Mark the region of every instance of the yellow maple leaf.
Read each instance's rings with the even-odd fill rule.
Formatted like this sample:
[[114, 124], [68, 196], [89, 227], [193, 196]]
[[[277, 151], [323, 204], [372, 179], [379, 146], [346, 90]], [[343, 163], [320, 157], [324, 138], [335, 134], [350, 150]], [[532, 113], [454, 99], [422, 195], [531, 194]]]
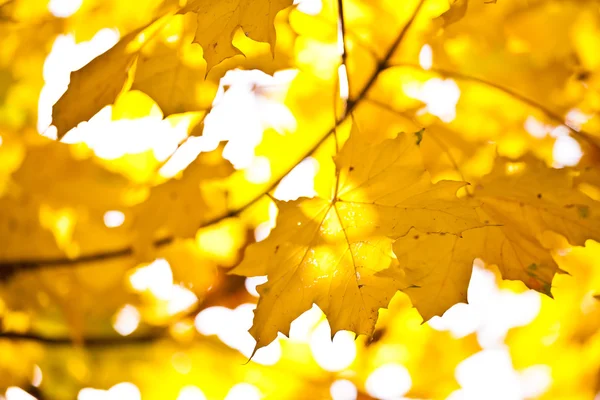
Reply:
[[[96, 252], [100, 248], [122, 242], [123, 237], [107, 229], [102, 222], [103, 214], [109, 210], [123, 210], [127, 205], [130, 182], [121, 175], [106, 170], [93, 158], [76, 154], [77, 146], [60, 143], [41, 137], [34, 137], [30, 144], [23, 139], [24, 157], [21, 164], [10, 177], [6, 191], [0, 199], [0, 235], [3, 239], [3, 245], [0, 251], [0, 258], [5, 260], [18, 259], [23, 257], [38, 258], [61, 256], [67, 243], [73, 251], [72, 256], [81, 252]], [[75, 236], [78, 245], [71, 247], [71, 234]], [[35, 241], [36, 245], [32, 247], [30, 241]], [[57, 241], [61, 242], [61, 250], [57, 245]], [[51, 231], [55, 234], [55, 238], [50, 235]]]
[[[472, 239], [477, 239], [469, 235], [469, 239], [442, 233], [424, 233], [413, 229], [410, 233], [394, 241], [393, 248], [398, 260], [398, 266], [384, 271], [378, 275], [394, 278], [401, 282], [404, 287], [403, 291], [408, 294], [413, 304], [417, 309], [425, 321], [437, 315], [441, 316], [446, 310], [455, 304], [467, 302], [467, 290], [471, 276], [473, 261], [477, 254], [478, 247]], [[469, 234], [465, 231], [463, 237]]]
[[[163, 112], [167, 116], [175, 112], [194, 111], [200, 108], [197, 103], [191, 104], [189, 98], [195, 98], [196, 92], [190, 91], [185, 97], [185, 101], [180, 100], [183, 85], [181, 79], [194, 77], [190, 70], [196, 70], [201, 67], [185, 65], [176, 51], [166, 47], [156, 39], [168, 23], [173, 20], [173, 16], [168, 13], [125, 36], [113, 47], [70, 75], [70, 82], [67, 90], [52, 108], [52, 124], [56, 127], [59, 138], [83, 121], [87, 121], [104, 107], [115, 103], [119, 95], [132, 87], [145, 91], [163, 108]], [[148, 45], [155, 45], [149, 51], [141, 53]], [[200, 82], [204, 81], [202, 74], [198, 73]], [[140, 74], [136, 73], [139, 60]], [[181, 70], [187, 73], [180, 77]], [[179, 20], [172, 22], [176, 27]]]
[[194, 0], [183, 8], [180, 13], [193, 12], [197, 14], [197, 28], [194, 42], [200, 44], [204, 50], [204, 57], [207, 63], [207, 71], [224, 60], [241, 53], [232, 43], [233, 36], [237, 28], [241, 27], [246, 35], [253, 40], [270, 43], [272, 51], [274, 51], [276, 36], [274, 22], [277, 13], [292, 4], [292, 0]]
[[151, 52], [140, 54], [136, 68], [136, 75], [131, 88], [140, 90], [152, 97], [166, 116], [173, 114], [209, 108], [212, 95], [205, 106], [201, 107], [199, 99], [200, 97], [198, 88], [204, 83], [204, 66], [191, 63], [187, 60], [183, 60], [183, 52], [189, 53], [188, 46], [182, 45], [175, 47], [169, 47], [161, 43], [154, 47]]
[[193, 237], [200, 226], [212, 217], [215, 210], [209, 206], [210, 199], [206, 197], [212, 197], [212, 202], [217, 203], [219, 213], [226, 205], [226, 198], [219, 188], [207, 188], [209, 182], [229, 175], [232, 169], [229, 163], [220, 157], [215, 161], [214, 153], [201, 153], [182, 173], [180, 177], [173, 178], [152, 188], [148, 197], [145, 201], [133, 207], [132, 211], [134, 215], [134, 228], [138, 234], [136, 244], [137, 250], [148, 251], [154, 240], [163, 239], [172, 235], [185, 238]]
[[485, 247], [482, 256], [487, 262], [498, 264], [505, 279], [522, 280], [529, 287], [550, 294], [550, 285], [554, 274], [557, 270], [556, 264], [542, 244], [542, 234], [546, 231], [551, 231], [561, 234], [573, 245], [583, 245], [587, 239], [600, 240], [600, 204], [577, 190], [573, 184], [573, 179], [568, 170], [552, 169], [545, 166], [543, 162], [530, 158], [525, 158], [522, 163], [513, 163], [505, 159], [498, 160], [493, 171], [476, 185], [475, 196], [482, 204], [482, 209], [490, 218], [490, 222], [502, 226], [486, 228]]
[[128, 80], [129, 72], [137, 57], [137, 52], [132, 50], [130, 46], [144, 29], [139, 29], [129, 34], [122, 39], [113, 47], [80, 69], [71, 73], [69, 88], [53, 107], [52, 114], [52, 123], [57, 129], [59, 138], [83, 121], [88, 120], [105, 106], [113, 103], [124, 88]]
[[277, 226], [269, 238], [248, 248], [243, 262], [232, 272], [243, 275], [268, 275], [269, 281], [257, 289], [261, 295], [250, 332], [257, 341], [257, 348], [267, 345], [276, 337], [278, 330], [287, 334], [291, 322], [315, 303], [326, 313], [334, 335], [338, 330], [350, 330], [358, 334], [371, 334], [380, 308], [385, 307], [400, 284], [394, 279], [380, 277], [375, 274], [395, 263], [391, 255], [391, 239], [406, 234], [413, 226], [428, 231], [458, 234], [466, 229], [481, 225], [473, 206], [457, 198], [455, 192], [466, 183], [445, 181], [433, 185], [423, 166], [415, 134], [402, 134], [374, 145], [369, 145], [364, 135], [355, 130], [336, 159], [338, 177], [333, 198], [318, 198], [277, 203], [280, 209]]
[[498, 265], [504, 279], [523, 281], [529, 287], [551, 296], [551, 284], [558, 267], [552, 256], [550, 249], [544, 246], [543, 235], [547, 230], [562, 234], [573, 245], [583, 245], [586, 239], [600, 240], [600, 204], [573, 188], [573, 180], [568, 171], [548, 168], [542, 162], [528, 158], [526, 162], [514, 163], [504, 159], [497, 160], [494, 170], [477, 184], [474, 195], [481, 205], [481, 217], [488, 226], [463, 232], [462, 237], [413, 231], [395, 242], [393, 246], [399, 265], [382, 272], [378, 276], [388, 276], [402, 281], [406, 292], [425, 320], [437, 315], [441, 315], [454, 304], [466, 301], [466, 294], [472, 269], [473, 260], [478, 256], [488, 263]]

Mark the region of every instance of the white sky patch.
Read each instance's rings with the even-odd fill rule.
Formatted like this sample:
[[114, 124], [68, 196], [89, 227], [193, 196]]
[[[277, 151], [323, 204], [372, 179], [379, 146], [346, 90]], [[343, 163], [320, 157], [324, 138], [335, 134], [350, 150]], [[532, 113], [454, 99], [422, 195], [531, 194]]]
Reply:
[[520, 384], [523, 397], [527, 399], [533, 398], [537, 398], [546, 392], [550, 387], [552, 383], [552, 379], [551, 368], [546, 365], [533, 365], [520, 372], [519, 377]]
[[126, 382], [122, 382], [111, 387], [108, 391], [108, 398], [111, 400], [141, 400], [141, 395], [140, 391], [137, 386], [132, 383]]
[[554, 144], [553, 151], [553, 158], [557, 167], [574, 166], [578, 164], [583, 154], [580, 144], [571, 136], [563, 135], [557, 138]]
[[314, 180], [319, 168], [319, 164], [317, 160], [311, 157], [308, 157], [301, 162], [287, 175], [281, 180], [274, 193], [274, 197], [280, 200], [287, 201], [295, 200], [301, 197], [313, 198], [316, 194], [314, 186]]
[[201, 153], [203, 144], [200, 137], [190, 137], [181, 144], [159, 171], [159, 173], [162, 177], [169, 178], [173, 177], [183, 170], [196, 159], [199, 154]]
[[125, 219], [125, 215], [121, 212], [116, 210], [111, 210], [109, 211], [108, 211], [104, 214], [103, 219], [105, 226], [109, 228], [115, 228], [120, 226], [124, 223]]
[[310, 340], [310, 347], [313, 357], [320, 367], [327, 371], [340, 371], [350, 366], [356, 357], [356, 347], [354, 339], [355, 334], [347, 331], [340, 331], [336, 333], [332, 342], [331, 337], [331, 330], [327, 320], [323, 320], [312, 333]]
[[576, 108], [573, 108], [568, 111], [565, 116], [565, 120], [567, 125], [575, 129], [579, 129], [593, 117], [593, 115], [587, 114]]
[[346, 100], [349, 98], [349, 82], [348, 78], [346, 65], [342, 64], [338, 67], [339, 92], [340, 96], [341, 99]]
[[38, 365], [34, 365], [33, 370], [33, 372], [31, 382], [32, 386], [36, 387], [40, 386], [43, 380], [43, 374], [41, 369]]
[[412, 380], [408, 371], [403, 365], [395, 363], [389, 363], [381, 366], [374, 370], [368, 377], [365, 385], [367, 393], [372, 396], [379, 399], [395, 399], [399, 398], [408, 392], [412, 385]]
[[352, 382], [348, 380], [343, 379], [341, 380], [337, 380], [333, 382], [330, 388], [330, 393], [333, 400], [356, 400], [358, 393], [357, 387]]
[[508, 348], [503, 346], [495, 349], [486, 349], [466, 359], [457, 366], [455, 373], [461, 389], [452, 393], [448, 400], [479, 400], [484, 398], [491, 400], [524, 400], [537, 397], [545, 392], [551, 384], [550, 368], [542, 365], [533, 366], [520, 373], [514, 370]]
[[341, 57], [344, 53], [344, 33], [342, 29], [342, 22], [338, 17], [337, 24], [337, 47], [338, 53]]
[[254, 231], [256, 241], [259, 242], [267, 238], [274, 227], [274, 223], [270, 221], [267, 221], [260, 224], [255, 228], [255, 233]]
[[[256, 342], [247, 330], [252, 326], [253, 312], [257, 305], [248, 303], [239, 306], [235, 309], [228, 309], [224, 307], [210, 307], [202, 311], [196, 316], [195, 325], [196, 329], [203, 335], [217, 335], [221, 341], [230, 347], [238, 350], [246, 357], [250, 357], [255, 346]], [[282, 352], [278, 338], [270, 344], [258, 350], [251, 361], [264, 365], [273, 365], [277, 363], [281, 357]]]
[[226, 395], [225, 400], [260, 400], [262, 396], [260, 390], [255, 386], [248, 383], [239, 383], [232, 387]]
[[129, 277], [129, 284], [135, 291], [140, 293], [148, 291], [158, 300], [166, 302], [166, 310], [170, 315], [174, 315], [184, 311], [195, 305], [198, 300], [197, 296], [192, 292], [183, 286], [173, 283], [173, 274], [170, 265], [165, 259], [159, 258], [150, 264], [134, 271]]
[[141, 393], [137, 386], [132, 383], [127, 382], [123, 382], [115, 385], [108, 390], [104, 390], [92, 388], [84, 388], [79, 391], [77, 398], [77, 400], [141, 400], [142, 398]]
[[221, 306], [214, 306], [203, 309], [195, 318], [195, 327], [198, 332], [205, 336], [216, 335], [222, 330], [225, 325], [225, 320], [230, 318], [232, 310]]
[[558, 125], [550, 132], [550, 136], [556, 138], [563, 136], [569, 136], [571, 131], [570, 131], [568, 127], [563, 125]]
[[425, 70], [430, 70], [433, 64], [433, 55], [431, 46], [429, 44], [425, 44], [421, 49], [419, 55], [419, 65]]
[[48, 4], [48, 9], [52, 15], [58, 18], [67, 18], [73, 15], [78, 11], [82, 4], [83, 0], [50, 0]]
[[148, 289], [157, 299], [167, 300], [170, 298], [173, 285], [173, 275], [169, 264], [165, 259], [159, 258], [150, 264], [135, 271], [129, 278], [130, 284], [135, 291], [142, 292]]
[[320, 321], [325, 317], [319, 307], [314, 304], [311, 308], [300, 315], [290, 324], [289, 338], [292, 340], [307, 343], [311, 340], [311, 332], [318, 326]]
[[403, 89], [408, 96], [421, 101], [426, 105], [420, 112], [426, 112], [438, 117], [444, 122], [448, 123], [453, 121], [456, 116], [456, 106], [460, 97], [460, 89], [454, 80], [448, 79], [433, 78], [422, 84], [411, 82], [403, 85]]
[[501, 290], [497, 287], [493, 273], [475, 265], [468, 290], [468, 298], [469, 304], [458, 304], [453, 306], [441, 317], [434, 317], [428, 322], [435, 330], [448, 330], [456, 337], [462, 337], [477, 331], [478, 341], [483, 348], [489, 348], [496, 347], [502, 344], [507, 333], [510, 328], [527, 325], [538, 315], [541, 307], [541, 294], [531, 290], [519, 294], [508, 290]]
[[[290, 171], [280, 182], [275, 190], [273, 195], [276, 199], [286, 201], [296, 200], [301, 197], [311, 198], [315, 196], [314, 180], [319, 168], [319, 164], [317, 160], [311, 157], [307, 157]], [[269, 208], [269, 220], [262, 223], [255, 228], [255, 238], [257, 242], [261, 241], [267, 238], [271, 231], [275, 226], [278, 213], [276, 205], [272, 203]]]
[[161, 115], [153, 115], [141, 118], [112, 120], [112, 106], [107, 106], [88, 121], [81, 124], [67, 133], [61, 141], [68, 143], [74, 143], [85, 142], [94, 152], [99, 157], [111, 160], [130, 154], [141, 153], [148, 150], [152, 150], [156, 159], [160, 161], [166, 160], [177, 148], [178, 144], [186, 138], [189, 122], [184, 120], [174, 126], [169, 120], [163, 120]]
[[138, 327], [141, 320], [141, 315], [137, 308], [130, 304], [126, 304], [120, 309], [117, 312], [113, 318], [113, 327], [117, 333], [123, 336], [127, 336], [134, 332]]
[[194, 293], [180, 285], [172, 285], [170, 295], [168, 299], [167, 312], [171, 315], [175, 315], [179, 313], [187, 310], [196, 304], [198, 300], [197, 296]]
[[231, 161], [236, 169], [244, 169], [252, 165], [255, 156], [254, 149], [262, 140], [264, 129], [273, 128], [282, 135], [296, 130], [296, 123], [295, 118], [289, 110], [282, 102], [292, 81], [296, 77], [297, 71], [291, 70], [277, 71], [273, 77], [258, 70], [245, 71], [234, 70], [229, 72], [221, 79], [219, 91], [213, 103], [214, 107], [205, 120], [202, 142], [203, 151], [213, 150], [222, 141], [228, 141], [223, 152], [223, 157]]
[[182, 388], [178, 395], [177, 400], [206, 400], [206, 397], [200, 388], [196, 386], [190, 385]]
[[316, 15], [320, 13], [322, 9], [322, 0], [294, 0], [293, 4], [297, 4], [297, 9], [302, 12], [309, 15]]
[[257, 276], [255, 277], [250, 277], [246, 278], [245, 283], [245, 287], [249, 294], [250, 294], [255, 297], [259, 297], [259, 293], [257, 291], [257, 286], [261, 285], [267, 282], [267, 276]]
[[248, 181], [252, 183], [259, 184], [268, 182], [271, 176], [270, 160], [266, 157], [262, 156], [255, 156], [252, 161], [250, 165], [245, 169], [245, 176]]
[[77, 400], [109, 400], [108, 397], [107, 391], [93, 388], [82, 388], [78, 393]]
[[12, 386], [13, 387], [8, 387], [5, 393], [6, 399], [7, 400], [37, 400], [36, 397], [35, 397], [28, 393], [24, 390], [18, 387]]
[[543, 138], [550, 134], [556, 127], [552, 125], [546, 124], [540, 121], [533, 116], [528, 116], [524, 122], [524, 128], [528, 133], [534, 137], [539, 138]]
[[80, 69], [95, 57], [105, 52], [116, 44], [119, 39], [119, 34], [116, 30], [108, 29], [102, 29], [96, 33], [90, 41], [76, 43], [73, 35], [59, 35], [54, 42], [51, 51], [44, 62], [43, 73], [45, 84], [40, 94], [38, 105], [38, 132], [43, 133], [51, 124], [52, 107], [67, 89], [70, 78], [70, 72]]

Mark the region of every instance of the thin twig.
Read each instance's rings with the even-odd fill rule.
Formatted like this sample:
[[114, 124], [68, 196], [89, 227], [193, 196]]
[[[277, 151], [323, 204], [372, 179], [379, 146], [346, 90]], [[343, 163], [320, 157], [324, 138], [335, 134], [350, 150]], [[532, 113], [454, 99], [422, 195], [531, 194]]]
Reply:
[[[543, 105], [509, 88], [493, 82], [488, 81], [482, 78], [464, 74], [456, 71], [452, 71], [436, 67], [431, 67], [429, 71], [449, 77], [461, 80], [475, 82], [493, 88], [506, 94], [521, 102], [539, 110], [548, 118], [565, 127], [575, 135], [584, 140], [593, 147], [600, 149], [600, 145], [593, 140], [594, 135], [572, 126], [562, 117]], [[420, 65], [412, 63], [403, 63], [394, 64], [389, 67], [405, 67], [424, 70]]]
[[[348, 112], [348, 103], [347, 99], [342, 99], [341, 94], [342, 80], [340, 75], [340, 71], [338, 68], [336, 93], [334, 95], [334, 111], [336, 123], [333, 134], [334, 136], [336, 153], [340, 151], [337, 133], [337, 129], [341, 121], [345, 120]], [[339, 31], [338, 41], [341, 41], [341, 62], [340, 67], [344, 66], [345, 72], [346, 86], [348, 93], [348, 97], [351, 90], [350, 87], [350, 82], [348, 74], [347, 57], [348, 55], [346, 41], [346, 28], [344, 12], [343, 0], [338, 0], [338, 27]], [[338, 109], [337, 101], [344, 101], [343, 109], [341, 115], [337, 115]], [[336, 193], [337, 191], [337, 181], [336, 183]]]
[[[342, 48], [341, 61], [341, 65], [343, 65], [345, 69], [346, 77], [346, 83], [348, 92], [348, 96], [351, 92], [351, 89], [348, 68], [348, 62], [347, 64], [348, 56], [347, 42], [346, 27], [343, 0], [338, 0], [338, 22], [339, 30], [341, 37], [337, 39], [341, 41]], [[348, 105], [346, 101], [342, 118], [343, 120], [347, 114]], [[338, 80], [339, 84], [338, 91], [341, 91], [341, 82], [338, 70]], [[341, 94], [340, 92], [337, 97]]]
[[375, 71], [355, 99], [349, 99], [348, 103], [348, 107], [350, 111], [355, 109], [357, 103], [361, 101], [372, 87], [376, 81], [381, 72], [389, 67], [389, 62], [408, 32], [425, 1], [421, 0], [413, 12], [410, 19], [403, 28], [390, 47], [383, 58], [378, 63]]

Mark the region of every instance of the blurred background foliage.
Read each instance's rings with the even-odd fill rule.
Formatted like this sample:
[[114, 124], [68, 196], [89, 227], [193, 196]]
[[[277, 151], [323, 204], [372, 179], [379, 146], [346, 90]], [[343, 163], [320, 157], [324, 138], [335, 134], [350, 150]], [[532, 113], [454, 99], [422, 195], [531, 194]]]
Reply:
[[[304, 0], [276, 14], [277, 46], [251, 40], [238, 28], [232, 43], [245, 54], [231, 57], [207, 71], [201, 46], [191, 43], [197, 25], [193, 14], [163, 16], [182, 4], [172, 0], [119, 1], [81, 0], [3, 0], [0, 7], [0, 396], [5, 400], [49, 399], [178, 399], [432, 399], [599, 399], [600, 385], [600, 247], [594, 240], [572, 248], [550, 233], [548, 243], [561, 243], [552, 254], [562, 271], [553, 281], [553, 299], [525, 288], [522, 283], [502, 281], [496, 267], [476, 261], [469, 289], [469, 304], [460, 304], [425, 324], [404, 293], [397, 293], [387, 310], [382, 310], [372, 339], [340, 331], [332, 338], [326, 318], [316, 306], [293, 322], [290, 332], [250, 357], [256, 343], [249, 333], [261, 277], [243, 278], [227, 272], [241, 261], [246, 245], [267, 238], [278, 213], [272, 199], [287, 200], [312, 196], [324, 190], [335, 144], [332, 127], [347, 135], [350, 123], [339, 116], [352, 112], [354, 124], [373, 124], [381, 138], [427, 129], [421, 147], [425, 164], [434, 179], [476, 180], [490, 171], [496, 157], [518, 158], [530, 154], [556, 168], [571, 167], [581, 181], [579, 190], [600, 201], [599, 155], [600, 135], [600, 4], [592, 0], [423, 0], [344, 0], [345, 53], [340, 49], [338, 4], [330, 0]], [[86, 117], [78, 115], [90, 99], [74, 98], [57, 118], [51, 109], [67, 88], [70, 74], [112, 48], [124, 61], [126, 44], [145, 42], [116, 95]], [[112, 70], [99, 70], [98, 81], [111, 85], [121, 78]]]

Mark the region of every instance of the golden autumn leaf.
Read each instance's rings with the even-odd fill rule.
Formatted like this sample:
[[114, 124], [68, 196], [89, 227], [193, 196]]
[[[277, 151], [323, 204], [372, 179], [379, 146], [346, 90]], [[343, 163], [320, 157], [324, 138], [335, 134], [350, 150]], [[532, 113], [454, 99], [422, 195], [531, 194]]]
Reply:
[[[53, 107], [53, 124], [57, 129], [59, 138], [83, 121], [89, 120], [104, 107], [115, 103], [119, 95], [129, 90], [139, 90], [149, 95], [160, 107], [165, 117], [173, 114], [200, 111], [204, 113], [209, 110], [216, 94], [219, 80], [227, 70], [222, 68], [207, 76], [213, 65], [206, 65], [202, 58], [202, 48], [192, 42], [192, 27], [183, 15], [172, 15], [171, 5], [163, 11], [161, 16], [123, 37], [117, 44], [76, 71], [72, 72], [68, 89]], [[285, 67], [288, 62], [279, 60], [264, 61], [259, 52], [249, 48], [247, 64], [249, 68], [257, 65], [271, 72], [274, 66]], [[274, 28], [270, 20], [269, 34], [273, 36], [269, 41], [274, 47]], [[227, 40], [232, 41], [233, 35]]]
[[[0, 229], [4, 244], [0, 252], [3, 259], [14, 260], [26, 254], [33, 258], [53, 257], [65, 253], [74, 255], [98, 250], [98, 239], [103, 238], [103, 246], [110, 243], [108, 235], [114, 243], [119, 243], [121, 238], [113, 232], [110, 234], [102, 222], [102, 215], [109, 210], [121, 210], [128, 206], [128, 197], [132, 188], [125, 177], [107, 170], [91, 157], [77, 154], [75, 146], [65, 144], [38, 137], [30, 142], [20, 141], [24, 154], [22, 161], [10, 177], [8, 189], [0, 200], [3, 205], [0, 212]], [[34, 240], [37, 245], [32, 249], [27, 240]], [[72, 242], [74, 237], [78, 238], [77, 243]], [[97, 196], [102, 192], [106, 196]]]
[[[598, 267], [598, 259], [600, 247], [597, 241], [588, 241], [585, 246], [573, 248], [570, 252], [556, 257], [556, 262], [561, 269], [569, 271], [570, 275], [559, 274], [555, 280], [554, 299], [542, 297], [542, 306], [538, 316], [530, 325], [512, 331], [506, 340], [517, 369], [537, 364], [549, 366], [554, 374], [552, 389], [539, 397], [543, 399], [570, 397], [572, 393], [579, 393], [580, 399], [597, 394], [597, 383], [593, 377], [598, 369], [600, 347], [600, 338], [597, 318], [600, 313], [600, 305], [593, 296], [600, 284], [600, 277]], [[532, 337], [541, 338], [541, 346], [532, 346]]]
[[482, 220], [491, 226], [465, 231], [460, 237], [413, 230], [410, 234], [398, 239], [393, 246], [400, 265], [378, 274], [397, 278], [404, 282], [405, 290], [425, 320], [437, 315], [441, 315], [454, 304], [465, 301], [474, 259], [478, 257], [491, 264], [496, 264], [505, 279], [520, 280], [531, 288], [551, 296], [552, 280], [558, 268], [548, 247], [544, 246], [544, 232], [551, 231], [561, 234], [573, 245], [584, 245], [586, 238], [600, 239], [598, 212], [600, 204], [575, 189], [569, 171], [548, 168], [541, 162], [531, 159], [517, 163], [499, 159], [491, 173], [483, 177], [476, 185], [473, 195], [480, 203]]
[[193, 12], [197, 14], [197, 27], [194, 42], [200, 44], [204, 51], [204, 57], [207, 63], [207, 71], [211, 70], [214, 66], [226, 59], [242, 53], [231, 43], [236, 30], [241, 27], [245, 35], [257, 41], [270, 43], [273, 52], [276, 38], [274, 23], [277, 13], [292, 4], [292, 0], [226, 0], [217, 2], [209, 0], [193, 0], [178, 12], [183, 13]]
[[385, 307], [399, 286], [397, 280], [378, 277], [376, 273], [388, 267], [394, 262], [390, 254], [391, 238], [403, 237], [413, 226], [426, 231], [456, 234], [480, 225], [474, 206], [466, 203], [456, 197], [456, 192], [465, 183], [446, 181], [433, 185], [423, 167], [416, 135], [403, 134], [375, 145], [369, 145], [362, 133], [355, 129], [336, 159], [337, 175], [333, 199], [315, 198], [286, 203], [278, 203], [280, 210], [277, 227], [271, 236], [263, 242], [249, 247], [243, 261], [233, 272], [245, 275], [268, 275], [269, 281], [258, 289], [261, 294], [251, 332], [257, 341], [257, 348], [263, 347], [275, 339], [278, 331], [288, 334], [289, 324], [314, 303], [324, 311], [331, 325], [333, 334], [341, 330], [349, 330], [359, 334], [371, 335], [379, 308]]
[[[133, 207], [131, 211], [134, 216], [133, 228], [136, 233], [136, 247], [143, 252], [149, 251], [155, 241], [174, 236], [186, 238], [193, 237], [200, 226], [208, 221], [216, 213], [222, 212], [222, 202], [226, 201], [226, 195], [219, 188], [209, 187], [211, 182], [227, 176], [231, 173], [231, 166], [221, 158], [215, 158], [213, 154], [200, 154], [181, 174], [150, 189], [147, 199]], [[218, 207], [210, 207], [211, 200]]]
[[[150, 22], [125, 36], [114, 46], [106, 52], [95, 58], [79, 70], [72, 72], [69, 87], [53, 107], [53, 124], [57, 129], [59, 138], [83, 121], [87, 121], [104, 107], [113, 104], [121, 93], [130, 89], [138, 89], [153, 97], [166, 116], [174, 113], [201, 110], [208, 108], [212, 97], [206, 94], [204, 99], [193, 91], [188, 92], [184, 101], [182, 94], [183, 80], [193, 78], [196, 82], [193, 86], [204, 84], [203, 67], [185, 42], [186, 36], [182, 22], [165, 11], [165, 15]], [[171, 26], [179, 27], [178, 37], [175, 43], [165, 43], [163, 36], [172, 30]], [[215, 91], [213, 84], [208, 92]], [[100, 95], [89, 95], [92, 93], [100, 93]], [[165, 60], [170, 61], [163, 66]]]
[[543, 244], [543, 235], [545, 231], [552, 231], [564, 236], [573, 245], [583, 245], [587, 239], [600, 240], [600, 204], [574, 188], [573, 179], [568, 170], [550, 169], [542, 162], [526, 158], [523, 162], [513, 163], [507, 160], [498, 160], [493, 171], [477, 183], [474, 195], [481, 203], [483, 212], [490, 218], [490, 222], [501, 226], [486, 228], [484, 235], [484, 245], [481, 256], [488, 262], [498, 265], [505, 279], [522, 280], [527, 286], [550, 295], [551, 279], [558, 268]]
[[[204, 66], [199, 64], [193, 57], [187, 46], [184, 47], [182, 39], [175, 47], [170, 47], [165, 44], [159, 43], [148, 54], [142, 53], [137, 62], [135, 79], [132, 84], [132, 89], [140, 90], [153, 98], [166, 116], [177, 113], [193, 111], [199, 111], [202, 107], [198, 91], [204, 81]], [[202, 108], [208, 108], [209, 104]]]
[[441, 316], [447, 309], [456, 304], [467, 302], [467, 290], [471, 276], [473, 261], [477, 255], [477, 239], [467, 232], [462, 233], [464, 237], [442, 233], [423, 232], [413, 229], [406, 235], [396, 240], [392, 246], [398, 260], [398, 267], [382, 271], [379, 275], [397, 279], [404, 284], [403, 291], [409, 295], [413, 304], [425, 321], [437, 315]]
[[69, 88], [66, 92], [53, 107], [53, 124], [57, 128], [59, 138], [82, 121], [89, 119], [105, 106], [113, 103], [124, 88], [128, 79], [128, 74], [137, 57], [137, 52], [131, 48], [143, 29], [139, 29], [127, 35], [115, 46], [80, 69], [71, 73]]

